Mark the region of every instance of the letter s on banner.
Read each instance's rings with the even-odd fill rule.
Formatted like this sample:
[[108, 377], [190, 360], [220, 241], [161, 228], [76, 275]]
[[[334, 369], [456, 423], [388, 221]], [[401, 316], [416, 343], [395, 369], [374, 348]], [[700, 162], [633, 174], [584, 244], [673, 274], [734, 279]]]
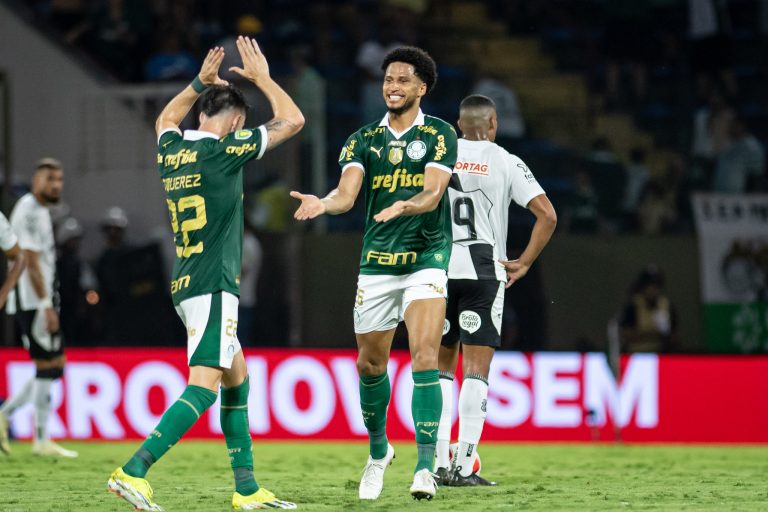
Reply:
[[498, 352], [493, 358], [489, 374], [489, 390], [486, 421], [491, 425], [502, 428], [515, 427], [525, 422], [531, 414], [531, 398], [529, 388], [519, 380], [531, 378], [531, 367], [525, 355], [519, 352]]

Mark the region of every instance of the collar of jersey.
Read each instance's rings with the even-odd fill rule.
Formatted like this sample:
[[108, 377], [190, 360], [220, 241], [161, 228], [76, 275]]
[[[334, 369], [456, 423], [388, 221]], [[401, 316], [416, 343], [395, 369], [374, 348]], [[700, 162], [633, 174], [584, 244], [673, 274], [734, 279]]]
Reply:
[[185, 130], [183, 136], [184, 140], [195, 141], [207, 138], [219, 139], [219, 136], [210, 132], [198, 130]]
[[379, 126], [386, 126], [393, 135], [398, 139], [412, 128], [418, 125], [425, 125], [425, 117], [421, 109], [419, 109], [418, 113], [412, 125], [407, 128], [401, 132], [397, 132], [390, 126], [389, 119], [389, 112], [387, 112], [381, 121]]

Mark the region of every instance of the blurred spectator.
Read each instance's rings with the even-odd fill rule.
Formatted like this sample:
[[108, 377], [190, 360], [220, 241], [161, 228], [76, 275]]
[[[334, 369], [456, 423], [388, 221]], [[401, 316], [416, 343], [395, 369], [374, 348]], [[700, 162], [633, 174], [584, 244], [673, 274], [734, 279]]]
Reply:
[[144, 42], [151, 39], [153, 23], [149, 6], [145, 0], [108, 0], [93, 3], [93, 9], [89, 15], [85, 38], [85, 42], [90, 51], [122, 80], [133, 81], [140, 79], [139, 66], [146, 56], [147, 52]]
[[731, 67], [732, 61], [732, 44], [730, 36], [730, 22], [728, 14], [727, 0], [688, 0], [689, 20], [689, 35], [691, 43], [691, 63], [696, 77], [698, 98], [702, 99], [708, 96], [712, 88], [713, 79], [719, 80], [729, 97], [734, 98], [738, 91], [736, 79]]
[[261, 245], [251, 225], [246, 221], [244, 231], [242, 257], [242, 267], [240, 277], [240, 292], [238, 330], [237, 328], [238, 338], [245, 347], [254, 345], [255, 308], [257, 300], [257, 286], [263, 258], [263, 253]]
[[647, 166], [646, 161], [646, 150], [640, 147], [634, 147], [630, 153], [630, 163], [626, 167], [626, 179], [622, 205], [622, 210], [625, 222], [625, 229], [634, 230], [636, 222], [636, 217], [641, 195], [645, 188], [650, 178], [650, 171]]
[[129, 224], [127, 216], [122, 208], [112, 207], [106, 211], [101, 221], [101, 227], [106, 247], [98, 258], [96, 265], [96, 270], [104, 313], [105, 341], [114, 343], [120, 341], [125, 341], [126, 324], [136, 320], [128, 317], [127, 312], [122, 309], [124, 305], [127, 285], [123, 264], [130, 249], [126, 242], [126, 230]]
[[715, 163], [720, 153], [730, 142], [730, 129], [732, 121], [736, 115], [734, 109], [729, 106], [725, 98], [719, 91], [715, 90], [709, 95], [708, 104], [697, 109], [694, 115], [692, 148], [691, 153], [693, 160], [693, 165], [691, 181], [697, 185], [697, 189], [708, 188], [714, 169]]
[[765, 177], [765, 151], [761, 143], [749, 130], [745, 122], [739, 118], [734, 118], [731, 123], [730, 130], [731, 143], [720, 154], [717, 160], [715, 172], [713, 190], [717, 192], [728, 193], [736, 193], [753, 192], [764, 187]]
[[260, 35], [263, 29], [263, 23], [258, 17], [252, 14], [245, 14], [237, 18], [235, 25], [235, 34], [226, 36], [216, 44], [224, 49], [225, 56], [220, 67], [220, 77], [231, 82], [239, 82], [245, 80], [239, 75], [228, 70], [232, 67], [242, 67], [242, 62], [236, 44], [237, 37], [241, 35], [256, 38], [258, 43], [262, 43]]
[[182, 48], [181, 38], [178, 32], [170, 30], [159, 35], [160, 41], [158, 49], [149, 59], [145, 66], [145, 78], [150, 81], [191, 80], [198, 74], [199, 64], [196, 58], [189, 52]]
[[[521, 112], [519, 106], [516, 94], [507, 84], [495, 78], [489, 77], [482, 77], [475, 84], [472, 91], [473, 94], [480, 94], [491, 98], [496, 105], [498, 116], [497, 137], [503, 139], [519, 139], [525, 135], [525, 123]], [[498, 142], [503, 146], [503, 142]]]
[[325, 146], [323, 141], [327, 141], [326, 128], [326, 83], [322, 76], [310, 65], [311, 48], [307, 46], [297, 46], [288, 51], [293, 71], [291, 90], [291, 96], [309, 121], [299, 136], [301, 143], [301, 160], [302, 164], [301, 187], [310, 190], [315, 190], [316, 185], [314, 179], [313, 172], [322, 173], [325, 168], [324, 164], [326, 159]]
[[596, 233], [599, 226], [598, 198], [592, 185], [592, 182], [589, 174], [583, 170], [578, 170], [575, 176], [575, 188], [567, 209], [565, 213], [566, 224], [569, 232], [581, 234]]
[[606, 221], [606, 227], [615, 228], [621, 216], [621, 209], [626, 177], [626, 173], [622, 164], [613, 149], [611, 142], [604, 136], [599, 136], [593, 142], [590, 151], [585, 158], [586, 170], [589, 174], [592, 189], [597, 198], [597, 206], [599, 214], [602, 220]]
[[395, 26], [391, 23], [381, 24], [377, 38], [373, 37], [363, 43], [358, 50], [356, 58], [356, 64], [363, 74], [359, 99], [361, 122], [367, 124], [382, 117], [384, 110], [382, 102], [382, 82], [384, 74], [381, 65], [387, 53], [404, 44], [398, 39]]
[[631, 290], [629, 300], [624, 307], [619, 323], [621, 330], [621, 342], [622, 352], [668, 352], [676, 347], [677, 343], [676, 335], [678, 318], [674, 307], [664, 291], [665, 282], [663, 274], [653, 265], [648, 265], [637, 277]]
[[67, 343], [78, 345], [86, 345], [98, 342], [96, 338], [96, 331], [93, 324], [99, 316], [94, 314], [93, 308], [98, 302], [98, 298], [96, 277], [92, 269], [81, 257], [79, 252], [83, 234], [83, 230], [79, 222], [74, 218], [69, 217], [58, 226], [56, 237], [59, 248], [59, 254], [56, 271], [59, 281], [60, 309], [61, 328]]
[[65, 40], [69, 42], [74, 42], [79, 36], [83, 30], [87, 14], [86, 8], [87, 0], [51, 0], [49, 4], [49, 16], [52, 22], [64, 35]]
[[[111, 207], [105, 214], [101, 223], [106, 246], [98, 260], [97, 270], [105, 320], [105, 342], [120, 345], [174, 344], [183, 341], [184, 330], [175, 313], [169, 296], [162, 251], [156, 242], [140, 246], [129, 246], [126, 242], [126, 229], [129, 224], [125, 213], [120, 207]], [[143, 321], [137, 322], [137, 317]]]
[[603, 51], [607, 59], [606, 80], [606, 109], [614, 108], [629, 98], [621, 92], [622, 73], [624, 66], [629, 67], [632, 79], [634, 98], [633, 103], [644, 100], [647, 94], [647, 68], [653, 52], [652, 28], [651, 3], [637, 0], [610, 0], [604, 4], [606, 17], [603, 41]]
[[657, 235], [666, 232], [677, 220], [676, 197], [675, 192], [669, 188], [664, 180], [658, 178], [650, 181], [643, 191], [638, 208], [637, 217], [637, 221], [641, 233], [645, 235]]

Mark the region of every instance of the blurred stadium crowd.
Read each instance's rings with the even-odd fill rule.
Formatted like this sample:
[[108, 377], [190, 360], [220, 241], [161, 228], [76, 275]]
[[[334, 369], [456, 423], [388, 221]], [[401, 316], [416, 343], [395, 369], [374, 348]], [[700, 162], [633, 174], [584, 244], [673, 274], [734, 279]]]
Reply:
[[[338, 148], [351, 130], [380, 116], [378, 62], [386, 49], [397, 44], [420, 44], [438, 57], [440, 84], [425, 106], [434, 114], [454, 121], [458, 100], [474, 89], [502, 98], [509, 127], [501, 130], [501, 144], [524, 157], [565, 217], [564, 228], [574, 232], [641, 232], [646, 234], [692, 232], [688, 194], [696, 189], [729, 192], [766, 190], [765, 145], [768, 140], [768, 90], [763, 86], [766, 70], [763, 55], [768, 34], [768, 4], [760, 0], [561, 0], [472, 2], [483, 8], [487, 16], [469, 17], [464, 27], [466, 34], [484, 31], [483, 23], [502, 21], [509, 36], [535, 38], [558, 72], [584, 77], [590, 93], [589, 117], [626, 116], [653, 137], [647, 144], [612, 138], [632, 136], [592, 127], [591, 136], [574, 145], [563, 144], [525, 117], [532, 107], [518, 105], [515, 81], [535, 78], [541, 67], [521, 68], [514, 74], [486, 71], [493, 66], [458, 63], [455, 57], [443, 58], [445, 38], [462, 38], [462, 34], [440, 33], [441, 19], [449, 19], [458, 2], [382, 0], [328, 1], [274, 0], [270, 1], [128, 0], [48, 0], [31, 2], [35, 21], [44, 24], [62, 43], [84, 53], [117, 80], [131, 82], [189, 80], [195, 76], [203, 50], [216, 44], [232, 50], [235, 33], [255, 35], [272, 62], [273, 75], [288, 77], [309, 69], [327, 83], [328, 148]], [[362, 221], [359, 209], [357, 217], [337, 219], [340, 229], [359, 228]], [[565, 109], [557, 116], [582, 115]], [[524, 60], [528, 56], [511, 54], [505, 58]], [[329, 176], [335, 176], [336, 168], [330, 163]]]
[[[196, 75], [204, 50], [216, 44], [232, 50], [235, 34], [255, 35], [270, 60], [273, 75], [289, 80], [311, 96], [312, 84], [325, 83], [327, 175], [332, 183], [339, 172], [334, 158], [349, 133], [382, 115], [379, 62], [390, 46], [416, 44], [432, 52], [438, 63], [438, 86], [423, 104], [426, 112], [455, 122], [459, 100], [470, 92], [480, 92], [496, 99], [501, 123], [497, 142], [526, 161], [548, 194], [563, 220], [557, 229], [576, 234], [693, 234], [690, 194], [695, 191], [734, 193], [768, 191], [765, 151], [768, 144], [768, 88], [764, 87], [768, 65], [763, 57], [768, 47], [768, 2], [764, 0], [491, 0], [473, 2], [410, 0], [313, 1], [305, 0], [156, 0], [41, 0], [9, 3], [51, 37], [94, 64], [115, 82], [189, 81]], [[514, 210], [510, 216], [510, 256], [526, 241], [531, 220], [527, 212]], [[254, 184], [263, 204], [250, 205], [254, 211], [289, 208], [287, 194], [270, 194], [270, 180]], [[520, 299], [507, 299], [511, 307], [535, 307], [541, 286], [535, 272], [519, 289]], [[360, 203], [351, 214], [328, 219], [330, 231], [361, 230], [364, 214]], [[309, 166], [302, 160], [301, 182], [311, 183]], [[266, 227], [267, 231], [285, 230], [284, 223]]]

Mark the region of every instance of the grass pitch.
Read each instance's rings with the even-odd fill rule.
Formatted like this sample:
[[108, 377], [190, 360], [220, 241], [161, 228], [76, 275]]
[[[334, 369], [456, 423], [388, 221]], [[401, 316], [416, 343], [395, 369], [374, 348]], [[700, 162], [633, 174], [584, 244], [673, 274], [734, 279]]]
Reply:
[[[541, 444], [482, 444], [480, 450], [483, 461], [483, 475], [500, 483], [496, 488], [441, 488], [433, 501], [414, 502], [408, 493], [415, 461], [415, 447], [411, 444], [396, 444], [397, 457], [385, 476], [385, 489], [378, 501], [361, 503], [357, 498], [358, 480], [367, 455], [367, 443], [274, 443], [258, 442], [255, 447], [256, 476], [260, 483], [284, 499], [298, 502], [301, 511], [369, 510], [374, 511], [422, 510], [454, 512], [508, 510], [712, 510], [768, 510], [768, 446], [672, 446]], [[66, 443], [62, 444], [80, 451], [80, 458], [72, 460], [32, 457], [28, 443], [14, 443], [12, 457], [0, 457], [0, 512], [129, 511], [129, 504], [106, 492], [106, 480], [113, 469], [127, 460], [139, 443]], [[149, 471], [149, 479], [155, 491], [155, 500], [168, 511], [231, 511], [232, 478], [223, 442], [182, 442]]]

